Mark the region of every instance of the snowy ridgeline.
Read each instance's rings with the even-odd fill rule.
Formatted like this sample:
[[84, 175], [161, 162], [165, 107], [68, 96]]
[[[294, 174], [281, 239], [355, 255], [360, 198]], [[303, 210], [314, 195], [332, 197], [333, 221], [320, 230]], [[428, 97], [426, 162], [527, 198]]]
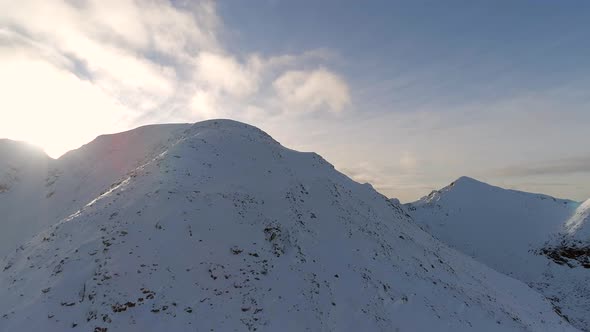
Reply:
[[442, 244], [417, 226], [401, 205], [391, 202], [368, 185], [358, 184], [337, 171], [317, 154], [296, 152], [283, 147], [259, 129], [233, 121], [219, 120], [187, 125], [150, 126], [115, 135], [104, 136], [58, 160], [17, 158], [15, 152], [0, 158], [11, 165], [10, 185], [0, 195], [2, 250], [9, 255], [0, 262], [0, 331], [181, 331], [190, 330], [243, 331], [575, 331], [550, 302], [522, 282], [506, 276]]
[[445, 243], [501, 272], [524, 282], [544, 295], [551, 301], [560, 315], [582, 330], [590, 331], [590, 221], [589, 217], [590, 200], [583, 203], [559, 199], [544, 195], [508, 190], [486, 184], [470, 178], [462, 177], [448, 186], [425, 197], [418, 201], [404, 206], [410, 215], [430, 233]]

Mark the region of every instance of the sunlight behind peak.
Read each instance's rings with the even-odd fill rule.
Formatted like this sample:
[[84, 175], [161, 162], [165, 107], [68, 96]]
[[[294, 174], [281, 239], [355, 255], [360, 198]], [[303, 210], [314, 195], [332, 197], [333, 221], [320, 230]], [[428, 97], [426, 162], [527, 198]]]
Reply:
[[0, 62], [0, 91], [3, 91], [3, 106], [0, 112], [0, 137], [25, 141], [43, 148], [52, 157], [58, 157], [67, 151], [88, 142], [100, 134], [118, 129], [121, 122], [116, 114], [129, 114], [120, 110], [124, 107], [98, 87], [66, 71], [42, 61], [33, 60], [26, 57]]

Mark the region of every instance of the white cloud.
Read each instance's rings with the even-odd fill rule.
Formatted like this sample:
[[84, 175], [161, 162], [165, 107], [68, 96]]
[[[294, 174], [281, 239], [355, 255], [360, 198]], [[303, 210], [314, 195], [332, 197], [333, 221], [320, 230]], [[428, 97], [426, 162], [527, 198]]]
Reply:
[[132, 115], [133, 111], [120, 104], [117, 100], [107, 95], [99, 88], [87, 81], [81, 80], [74, 75], [40, 60], [21, 58], [8, 61], [6, 57], [0, 55], [0, 90], [2, 94], [0, 113], [0, 133], [13, 139], [25, 140], [44, 147], [50, 155], [57, 156], [62, 153], [64, 145], [74, 147], [92, 139], [100, 132], [110, 132], [122, 129], [119, 124], [125, 123], [126, 117]]
[[220, 24], [212, 1], [195, 1], [185, 10], [173, 6], [169, 1], [161, 0], [140, 1], [130, 0], [91, 0], [80, 2], [61, 0], [48, 1], [30, 0], [11, 1], [7, 0], [0, 0], [0, 24], [17, 26], [36, 38], [54, 42], [59, 47], [71, 48], [80, 35], [104, 43], [109, 43], [136, 50], [154, 50], [170, 56], [186, 56], [186, 52], [194, 54], [201, 49], [211, 50], [219, 48], [216, 32]]
[[[277, 117], [285, 114], [276, 111], [277, 100], [281, 109], [298, 109], [340, 111], [350, 102], [348, 87], [342, 78], [327, 70], [301, 71], [296, 69], [319, 64], [335, 57], [329, 50], [322, 49], [305, 51], [300, 54], [236, 55], [227, 51], [218, 39], [223, 27], [214, 2], [209, 0], [180, 2], [163, 0], [88, 0], [82, 1], [60, 0], [0, 0], [0, 85], [10, 97], [0, 99], [0, 118], [10, 120], [11, 126], [1, 126], [0, 136], [39, 142], [54, 156], [85, 143], [96, 135], [154, 122], [194, 121], [217, 117], [228, 117], [251, 121], [268, 118], [269, 109]], [[31, 119], [36, 119], [48, 125], [32, 129]]]
[[200, 80], [209, 88], [217, 92], [221, 91], [236, 96], [246, 96], [258, 91], [258, 83], [259, 67], [255, 58], [245, 65], [238, 62], [234, 57], [206, 52], [201, 52], [196, 60], [196, 80]]
[[189, 7], [177, 8], [167, 1], [156, 0], [144, 1], [123, 0], [53, 1], [37, 1], [33, 0], [11, 1], [0, 0], [0, 57], [2, 61], [0, 81], [3, 97], [0, 101], [0, 116], [4, 121], [0, 132], [3, 137], [32, 141], [42, 145], [54, 156], [86, 142], [100, 134], [130, 127], [140, 121], [145, 113], [166, 109], [168, 103], [178, 103], [176, 93], [187, 90], [178, 86], [184, 84], [177, 74], [177, 70], [192, 66], [194, 56], [203, 50], [216, 51], [219, 47], [216, 35], [219, 23], [213, 3], [209, 1], [192, 2]]
[[[187, 38], [199, 39], [195, 34], [181, 31], [199, 31], [192, 16], [174, 9], [164, 1], [150, 1], [140, 5], [134, 1], [91, 1], [75, 4], [63, 1], [24, 1], [1, 4], [0, 23], [9, 27], [16, 27], [24, 34], [23, 38], [29, 38], [78, 64], [78, 73], [90, 75], [89, 79], [134, 108], [141, 108], [147, 105], [159, 105], [172, 95], [176, 79], [174, 68], [156, 63], [145, 57], [142, 52], [160, 52], [176, 57], [182, 55], [182, 46], [164, 46], [156, 40], [168, 37], [170, 41], [182, 45]], [[208, 45], [214, 42], [201, 38], [201, 42]]]
[[183, 11], [173, 7], [167, 2], [158, 2], [142, 12], [151, 37], [151, 41], [155, 48], [161, 52], [171, 55], [181, 55], [187, 58], [201, 50], [218, 51], [222, 49], [217, 38], [217, 33], [220, 27], [220, 23], [213, 2], [209, 1], [192, 1], [188, 11]]
[[287, 110], [304, 111], [315, 111], [325, 109], [334, 112], [339, 112], [343, 110], [345, 106], [349, 105], [351, 100], [348, 86], [344, 80], [334, 73], [323, 68], [310, 71], [298, 71], [294, 70], [285, 72], [273, 82], [273, 86], [277, 94], [284, 106]]
[[196, 92], [195, 92], [190, 102], [190, 106], [191, 112], [197, 116], [202, 119], [206, 119], [215, 117], [218, 112], [218, 108], [217, 104], [218, 102], [216, 98], [213, 94], [201, 90]]

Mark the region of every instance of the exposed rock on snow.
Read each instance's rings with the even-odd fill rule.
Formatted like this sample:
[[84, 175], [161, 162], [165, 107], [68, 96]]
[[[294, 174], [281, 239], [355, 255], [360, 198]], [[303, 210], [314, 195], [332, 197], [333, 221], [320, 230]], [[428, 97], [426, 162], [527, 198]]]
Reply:
[[563, 230], [560, 234], [550, 241], [541, 249], [541, 253], [554, 260], [555, 264], [566, 265], [570, 267], [582, 267], [590, 270], [590, 200], [587, 200], [578, 207], [572, 217], [567, 220], [563, 226]]

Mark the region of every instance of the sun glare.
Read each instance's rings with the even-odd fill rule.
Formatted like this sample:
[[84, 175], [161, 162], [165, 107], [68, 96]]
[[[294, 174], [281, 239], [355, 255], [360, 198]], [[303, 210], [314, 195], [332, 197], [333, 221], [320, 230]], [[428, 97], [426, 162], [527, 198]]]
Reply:
[[18, 140], [23, 141], [41, 149], [48, 155], [54, 159], [58, 158], [66, 152], [74, 148], [65, 136], [55, 135], [51, 135], [47, 136], [37, 135], [34, 134], [28, 137], [26, 136]]
[[7, 79], [0, 80], [0, 91], [3, 91], [3, 108], [0, 115], [0, 134], [4, 138], [29, 142], [42, 148], [52, 157], [56, 158], [68, 151], [88, 142], [100, 134], [119, 129], [117, 114], [123, 114], [121, 105], [91, 83], [83, 80], [69, 72], [57, 68], [46, 63], [24, 57], [0, 63], [0, 74]]

